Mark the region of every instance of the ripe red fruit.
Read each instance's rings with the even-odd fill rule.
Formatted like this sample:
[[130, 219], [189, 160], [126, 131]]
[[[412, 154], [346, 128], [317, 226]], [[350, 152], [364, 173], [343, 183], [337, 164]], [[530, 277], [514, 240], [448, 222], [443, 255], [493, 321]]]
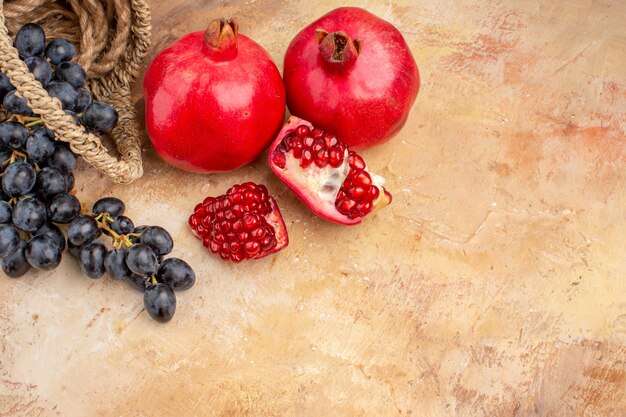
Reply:
[[314, 213], [323, 218], [340, 224], [351, 225], [360, 223], [362, 219], [376, 210], [388, 205], [393, 197], [383, 187], [384, 180], [381, 176], [369, 172], [362, 157], [349, 149], [348, 145], [321, 129], [315, 128], [308, 122], [292, 115], [270, 147], [269, 162], [271, 168], [279, 178], [295, 192], [298, 196]]
[[280, 73], [265, 50], [252, 40], [239, 33], [236, 22], [219, 19], [211, 22], [206, 32], [195, 32], [185, 36], [161, 52], [153, 61], [145, 74], [144, 87], [147, 132], [158, 154], [167, 162], [183, 170], [194, 172], [216, 172], [236, 169], [256, 159], [272, 140], [284, 120], [285, 108], [285, 92]]
[[308, 120], [316, 126], [334, 133], [354, 149], [365, 148], [387, 141], [401, 129], [417, 96], [420, 84], [418, 67], [401, 33], [391, 24], [362, 9], [353, 7], [343, 7], [330, 12], [300, 31], [288, 46], [284, 62], [284, 80], [287, 91], [287, 103], [291, 114]]
[[203, 241], [203, 245], [223, 258], [238, 262], [247, 259], [257, 259], [279, 251], [288, 245], [288, 238], [287, 231], [278, 207], [274, 199], [269, 196], [267, 188], [263, 185], [258, 185], [250, 182], [239, 185], [235, 185], [228, 190], [226, 194], [216, 197], [208, 197], [196, 206], [193, 213], [189, 219], [189, 224], [195, 236]]

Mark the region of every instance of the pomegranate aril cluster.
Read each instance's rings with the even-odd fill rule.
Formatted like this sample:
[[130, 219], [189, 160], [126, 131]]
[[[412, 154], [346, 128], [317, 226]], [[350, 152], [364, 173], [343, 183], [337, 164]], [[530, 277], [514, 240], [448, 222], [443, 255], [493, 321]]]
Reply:
[[335, 168], [340, 167], [343, 163], [347, 145], [331, 135], [318, 128], [311, 129], [307, 126], [301, 125], [292, 132], [286, 135], [281, 142], [276, 148], [274, 156], [274, 162], [283, 161], [276, 164], [282, 168], [285, 166], [284, 159], [287, 152], [292, 151], [294, 157], [300, 160], [300, 167], [306, 168], [313, 163], [318, 167], [322, 168], [328, 165]]
[[378, 198], [380, 194], [380, 188], [373, 184], [371, 176], [365, 169], [365, 164], [362, 158], [357, 154], [350, 150], [348, 157], [348, 162], [350, 170], [344, 182], [337, 195], [335, 206], [339, 212], [351, 218], [363, 217], [372, 211], [374, 207], [374, 203]]
[[275, 209], [275, 205], [265, 186], [249, 182], [239, 185], [235, 185], [228, 190], [226, 194], [216, 197], [208, 197], [201, 203], [197, 205], [189, 219], [189, 223], [195, 236], [202, 240], [204, 246], [223, 258], [238, 262], [247, 259], [258, 258], [264, 256], [276, 248], [278, 242], [274, 225], [270, 224], [267, 219]]
[[300, 167], [306, 168], [313, 164], [319, 168], [329, 167], [338, 168], [343, 164], [346, 156], [350, 170], [338, 193], [335, 202], [335, 206], [339, 212], [350, 218], [356, 218], [363, 217], [372, 211], [374, 207], [374, 203], [380, 194], [380, 188], [374, 184], [370, 175], [367, 171], [365, 162], [359, 155], [352, 151], [348, 151], [348, 146], [332, 135], [318, 128], [311, 129], [307, 126], [301, 125], [291, 132], [287, 134], [276, 148], [273, 157], [274, 162], [281, 168], [285, 167], [287, 152], [291, 151], [293, 156], [299, 160]]

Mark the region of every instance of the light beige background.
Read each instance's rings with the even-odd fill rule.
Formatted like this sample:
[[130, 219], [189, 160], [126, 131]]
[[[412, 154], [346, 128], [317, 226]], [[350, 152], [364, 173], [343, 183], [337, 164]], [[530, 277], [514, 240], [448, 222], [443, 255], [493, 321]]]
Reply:
[[[127, 200], [129, 214], [139, 223], [164, 225], [175, 235], [175, 253], [194, 265], [199, 281], [191, 291], [179, 294], [176, 318], [167, 325], [156, 324], [143, 312], [141, 295], [108, 279], [93, 281], [80, 275], [77, 264], [69, 256], [55, 273], [35, 273], [18, 280], [0, 278], [0, 416], [571, 416], [626, 416], [626, 141], [626, 3], [620, 0], [360, 1], [231, 1], [173, 0], [152, 2], [155, 29], [151, 58], [162, 48], [190, 30], [202, 30], [211, 18], [230, 15], [239, 18], [242, 32], [265, 46], [280, 67], [287, 44], [298, 29], [339, 4], [359, 4], [398, 26], [410, 45], [422, 72], [422, 89], [406, 127], [389, 144], [364, 152], [369, 165], [386, 177], [395, 202], [360, 226], [349, 228], [326, 223], [313, 216], [272, 174], [263, 159], [234, 173], [201, 176], [182, 173], [163, 164], [145, 143], [146, 177], [130, 186], [114, 186], [92, 170], [84, 167], [76, 178], [80, 197], [90, 204], [99, 196], [112, 194]], [[276, 197], [289, 227], [290, 247], [267, 259], [234, 265], [207, 254], [186, 228], [187, 215], [202, 197], [221, 193], [234, 183], [246, 180], [265, 183]], [[143, 109], [138, 86], [136, 107]]]

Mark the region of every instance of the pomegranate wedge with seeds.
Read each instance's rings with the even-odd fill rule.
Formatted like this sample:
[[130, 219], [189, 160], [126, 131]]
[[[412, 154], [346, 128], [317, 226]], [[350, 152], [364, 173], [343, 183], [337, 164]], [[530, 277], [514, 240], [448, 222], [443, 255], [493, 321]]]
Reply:
[[389, 204], [393, 197], [383, 187], [384, 180], [381, 176], [369, 172], [363, 159], [356, 153], [349, 150], [347, 145], [332, 135], [314, 127], [307, 121], [291, 116], [270, 147], [269, 156], [269, 164], [278, 177], [296, 193], [310, 208], [317, 215], [327, 220], [346, 225], [352, 225], [360, 223], [364, 217]]
[[281, 250], [288, 245], [288, 238], [287, 231], [278, 207], [274, 199], [269, 196], [267, 188], [263, 185], [258, 185], [250, 182], [239, 185], [235, 185], [228, 190], [226, 194], [216, 197], [207, 197], [203, 202], [196, 205], [194, 212], [189, 219], [189, 224], [195, 236], [203, 241], [203, 245], [223, 258], [238, 262], [247, 259], [258, 259]]

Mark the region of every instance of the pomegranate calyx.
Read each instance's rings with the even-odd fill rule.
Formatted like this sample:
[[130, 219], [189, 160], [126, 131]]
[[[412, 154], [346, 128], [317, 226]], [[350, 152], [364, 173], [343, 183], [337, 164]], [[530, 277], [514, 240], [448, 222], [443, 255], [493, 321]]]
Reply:
[[362, 44], [361, 40], [357, 39], [352, 40], [345, 32], [341, 31], [329, 33], [322, 29], [317, 29], [315, 33], [319, 44], [320, 53], [328, 68], [333, 70], [344, 71], [352, 67], [356, 61], [362, 49]]
[[204, 36], [204, 42], [210, 54], [215, 57], [219, 57], [223, 59], [231, 59], [237, 55], [238, 21], [231, 19], [219, 18], [221, 19], [215, 19], [210, 22]]

